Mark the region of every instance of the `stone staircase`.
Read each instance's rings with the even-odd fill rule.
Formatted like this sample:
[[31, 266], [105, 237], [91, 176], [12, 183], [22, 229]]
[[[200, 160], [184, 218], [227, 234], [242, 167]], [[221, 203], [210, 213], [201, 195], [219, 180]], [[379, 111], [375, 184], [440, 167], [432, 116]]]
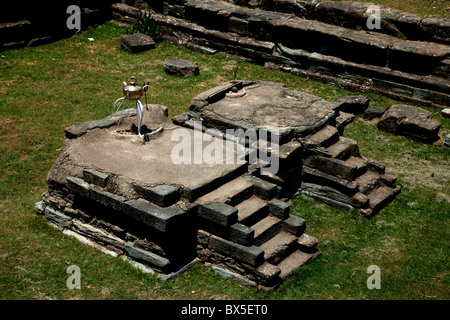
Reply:
[[349, 211], [355, 208], [364, 216], [370, 216], [380, 210], [397, 196], [401, 187], [394, 185], [397, 179], [393, 176], [385, 173], [385, 166], [378, 161], [360, 156], [357, 142], [351, 139], [340, 136], [338, 131], [335, 127], [328, 125], [319, 131], [309, 136], [304, 139], [305, 152], [303, 160], [302, 181], [301, 191], [303, 196], [327, 203]]
[[274, 288], [294, 271], [317, 257], [322, 252], [314, 247], [317, 245], [317, 239], [305, 233], [306, 224], [304, 219], [289, 213], [289, 203], [275, 198], [278, 193], [278, 186], [249, 174], [246, 174], [228, 182], [216, 189], [198, 198], [194, 203], [197, 207], [196, 215], [198, 220], [199, 232], [199, 237], [214, 237], [213, 246], [210, 241], [206, 242], [199, 241], [200, 245], [197, 250], [201, 260], [226, 269], [230, 272], [243, 276], [250, 281], [258, 282], [260, 287], [267, 290]]

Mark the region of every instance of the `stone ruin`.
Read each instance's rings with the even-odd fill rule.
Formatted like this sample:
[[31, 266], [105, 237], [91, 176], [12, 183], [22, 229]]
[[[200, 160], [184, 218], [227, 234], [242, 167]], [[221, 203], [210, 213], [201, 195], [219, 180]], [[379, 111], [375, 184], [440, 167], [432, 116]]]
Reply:
[[[230, 81], [196, 96], [192, 101], [188, 111], [169, 120], [166, 107], [159, 105], [146, 105], [143, 122], [151, 130], [149, 141], [138, 139], [127, 130], [136, 122], [136, 110], [128, 109], [99, 120], [90, 121], [66, 128], [62, 152], [48, 173], [47, 182], [49, 187], [35, 209], [64, 232], [115, 256], [119, 256], [154, 271], [163, 279], [168, 279], [187, 269], [196, 261], [210, 264], [218, 274], [267, 290], [275, 288], [296, 269], [314, 260], [322, 252], [317, 248], [318, 240], [307, 233], [305, 220], [291, 213], [289, 199], [299, 194], [349, 211], [355, 209], [365, 216], [373, 215], [395, 198], [401, 189], [395, 183], [396, 178], [386, 173], [383, 163], [360, 156], [357, 142], [342, 136], [343, 129], [355, 116], [343, 111], [356, 106], [345, 100], [333, 103], [312, 95], [288, 89], [283, 84], [259, 81]], [[198, 143], [204, 148], [209, 142], [197, 134], [207, 134], [210, 128], [217, 128], [215, 137], [233, 154], [226, 153], [225, 157], [239, 158], [237, 145], [246, 150], [241, 160], [221, 163], [174, 163], [171, 153], [178, 143], [172, 136], [176, 129], [193, 139], [192, 156]], [[279, 168], [275, 173], [262, 172], [270, 164], [262, 158], [252, 158], [253, 152], [275, 150], [267, 138], [277, 133]], [[267, 135], [260, 134], [255, 148], [231, 135], [226, 129], [254, 129]], [[194, 126], [201, 120], [203, 133]]]

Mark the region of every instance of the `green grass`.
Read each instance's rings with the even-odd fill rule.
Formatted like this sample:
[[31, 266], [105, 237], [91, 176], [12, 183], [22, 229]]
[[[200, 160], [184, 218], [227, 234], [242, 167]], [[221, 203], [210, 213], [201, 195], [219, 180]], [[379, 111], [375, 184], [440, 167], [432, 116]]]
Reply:
[[[368, 2], [373, 3], [377, 5], [384, 5], [401, 11], [423, 16], [428, 17], [450, 18], [450, 9], [446, 9], [450, 7], [450, 6], [448, 1], [443, 1], [435, 2], [437, 1], [419, 0], [379, 0], [375, 1], [371, 0], [357, 0], [360, 2]], [[332, 0], [335, 1], [349, 1], [347, 0]]]
[[[123, 31], [114, 24], [107, 24], [68, 39], [44, 46], [3, 52], [0, 61], [0, 299], [208, 299], [212, 298], [241, 299], [449, 299], [449, 232], [450, 194], [449, 151], [437, 145], [426, 145], [378, 131], [374, 123], [358, 117], [345, 131], [345, 135], [358, 141], [361, 153], [386, 164], [387, 172], [397, 176], [403, 191], [394, 202], [374, 218], [368, 219], [300, 198], [293, 200], [292, 212], [307, 220], [307, 232], [317, 237], [323, 254], [316, 261], [298, 270], [274, 292], [266, 293], [226, 280], [199, 264], [172, 281], [162, 282], [152, 275], [143, 274], [119, 258], [113, 258], [85, 245], [49, 226], [44, 217], [34, 215], [34, 203], [40, 200], [47, 187], [45, 182], [47, 173], [60, 152], [64, 137], [63, 128], [74, 124], [107, 116], [113, 112], [113, 102], [122, 95], [122, 82], [135, 74], [140, 81], [150, 81], [149, 102], [169, 106], [169, 116], [186, 111], [192, 96], [233, 78], [233, 69], [236, 64], [240, 67], [238, 78], [284, 82], [289, 87], [333, 100], [353, 93], [331, 86], [232, 59], [195, 53], [181, 47], [162, 43], [153, 50], [137, 54], [129, 54], [120, 48], [119, 39]], [[183, 58], [196, 62], [200, 67], [201, 75], [184, 79], [164, 74], [164, 58]], [[370, 290], [366, 288], [367, 267], [374, 264], [381, 268], [381, 290]], [[81, 268], [81, 290], [68, 290], [66, 268], [73, 263]], [[399, 102], [374, 94], [369, 94], [372, 105], [388, 106]], [[442, 124], [441, 137], [450, 132], [450, 121], [441, 118], [438, 111], [429, 109]], [[87, 41], [92, 36], [95, 42]]]

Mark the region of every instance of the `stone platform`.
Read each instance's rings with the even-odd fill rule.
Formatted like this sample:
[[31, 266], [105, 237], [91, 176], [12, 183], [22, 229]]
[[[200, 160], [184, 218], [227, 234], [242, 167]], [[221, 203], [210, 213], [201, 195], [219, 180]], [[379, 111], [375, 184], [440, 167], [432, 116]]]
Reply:
[[[244, 130], [254, 130], [271, 132], [277, 130], [279, 137], [279, 172], [262, 174], [256, 163], [251, 165], [252, 174], [277, 186], [280, 197], [288, 199], [299, 193], [306, 197], [349, 211], [356, 209], [364, 216], [370, 216], [378, 212], [399, 194], [401, 188], [395, 185], [396, 177], [385, 173], [385, 166], [377, 161], [361, 155], [356, 141], [342, 136], [344, 129], [354, 118], [356, 113], [361, 113], [368, 107], [369, 99], [361, 96], [353, 96], [345, 97], [333, 103], [309, 94], [288, 89], [283, 84], [263, 81], [231, 81], [203, 93], [192, 99], [188, 112], [173, 119], [177, 124], [192, 127], [194, 122], [201, 119], [205, 130], [212, 127], [222, 130], [226, 139], [236, 141], [235, 137], [226, 134], [226, 128], [236, 128]], [[234, 86], [238, 92], [246, 93], [241, 96], [228, 94]]]
[[[99, 120], [90, 121], [67, 128], [62, 152], [50, 170], [47, 178], [48, 190], [36, 207], [37, 211], [65, 232], [115, 256], [121, 256], [154, 270], [165, 280], [189, 268], [195, 260], [210, 264], [216, 272], [226, 277], [267, 290], [273, 289], [298, 268], [315, 259], [321, 252], [317, 247], [318, 239], [306, 233], [306, 220], [291, 213], [289, 199], [298, 194], [348, 210], [356, 209], [365, 216], [373, 215], [390, 202], [400, 191], [394, 184], [395, 178], [385, 173], [382, 163], [360, 156], [356, 142], [340, 135], [353, 116], [341, 110], [363, 110], [368, 102], [358, 97], [333, 103], [308, 94], [291, 90], [279, 83], [256, 81], [226, 82], [193, 98], [188, 112], [168, 120], [166, 107], [159, 105], [146, 105], [142, 123], [147, 127], [142, 138], [132, 131], [136, 118], [135, 109], [128, 109]], [[238, 133], [258, 132], [255, 139]], [[266, 171], [277, 160], [277, 171]], [[208, 149], [213, 159], [206, 158]]]
[[[213, 263], [215, 271], [242, 282], [268, 290], [275, 288], [297, 268], [311, 261], [321, 253], [316, 247], [317, 239], [305, 233], [306, 223], [300, 217], [289, 214], [289, 202], [277, 199], [277, 186], [249, 174], [248, 162], [224, 159], [224, 164], [173, 164], [172, 151], [179, 141], [171, 136], [178, 129], [192, 139], [191, 149], [193, 158], [196, 142], [205, 147], [205, 139], [200, 132], [174, 125], [167, 117], [164, 106], [147, 104], [143, 122], [151, 131], [148, 141], [127, 133], [127, 129], [136, 121], [135, 110], [129, 109], [100, 120], [91, 121], [67, 128], [62, 152], [47, 176], [48, 190], [36, 207], [38, 213], [44, 214], [50, 222], [79, 239], [115, 256], [120, 256], [149, 268], [165, 279], [187, 269], [195, 259]], [[224, 140], [224, 149], [237, 143]], [[224, 154], [234, 159], [237, 152]]]

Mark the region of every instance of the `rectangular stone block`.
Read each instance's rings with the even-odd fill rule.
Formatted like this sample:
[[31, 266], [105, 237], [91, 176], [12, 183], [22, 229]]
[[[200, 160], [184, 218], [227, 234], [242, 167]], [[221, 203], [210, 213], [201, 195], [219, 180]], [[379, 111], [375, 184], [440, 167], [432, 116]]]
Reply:
[[237, 260], [247, 263], [253, 266], [257, 266], [261, 264], [264, 260], [264, 251], [258, 247], [254, 246], [249, 247], [240, 245], [213, 235], [212, 235], [209, 242], [209, 248]]
[[134, 189], [145, 199], [162, 207], [167, 207], [174, 204], [178, 200], [180, 195], [179, 193], [180, 187], [176, 186], [168, 185], [160, 185], [149, 187], [137, 185], [133, 185]]
[[73, 224], [73, 230], [82, 235], [92, 239], [97, 242], [99, 242], [108, 245], [108, 244], [118, 248], [122, 250], [123, 248], [124, 241], [117, 237], [107, 233], [102, 230], [87, 224], [74, 220], [72, 226]]
[[306, 223], [305, 220], [297, 216], [291, 215], [290, 216], [290, 217], [283, 221], [283, 229], [297, 236], [300, 236], [304, 231], [306, 227]]
[[331, 175], [334, 175], [347, 180], [353, 180], [356, 176], [358, 170], [357, 166], [351, 163], [346, 163], [345, 161], [337, 159], [324, 157], [322, 156], [314, 155], [309, 157], [304, 160], [304, 165], [313, 168]]
[[128, 242], [124, 244], [124, 248], [126, 252], [127, 252], [129, 256], [138, 260], [149, 264], [154, 267], [156, 267], [163, 270], [163, 269], [167, 269], [170, 265], [170, 261], [166, 258], [160, 256], [154, 253], [134, 247], [132, 243]]
[[155, 47], [155, 43], [153, 39], [149, 36], [144, 34], [138, 33], [134, 33], [136, 34], [127, 35], [123, 35], [121, 38], [121, 47], [126, 50], [132, 53], [142, 52], [143, 51], [151, 49]]
[[84, 169], [83, 172], [83, 178], [86, 182], [94, 184], [101, 187], [105, 187], [107, 182], [109, 178], [108, 174], [93, 170], [89, 169]]
[[289, 203], [278, 199], [273, 199], [268, 202], [269, 206], [269, 212], [274, 216], [280, 219], [286, 219], [289, 215], [290, 210], [290, 206]]
[[250, 175], [245, 177], [246, 180], [250, 182], [254, 185], [255, 192], [256, 196], [257, 194], [260, 198], [268, 200], [274, 198], [277, 194], [277, 185], [274, 184], [256, 177]]
[[251, 245], [253, 243], [254, 235], [254, 230], [247, 226], [240, 223], [236, 223], [232, 225], [231, 226], [229, 230], [229, 237], [230, 241], [232, 241], [242, 245], [247, 246]]
[[90, 198], [90, 187], [88, 183], [82, 179], [81, 179], [69, 176], [71, 177], [67, 177], [67, 185], [68, 189], [75, 193], [87, 198]]
[[352, 195], [356, 193], [358, 189], [358, 184], [353, 181], [351, 181], [333, 176], [334, 175], [327, 174], [315, 169], [305, 166], [304, 165], [302, 173], [302, 182], [312, 182], [323, 185], [327, 185], [348, 195]]
[[130, 200], [125, 202], [124, 213], [135, 219], [161, 232], [175, 231], [177, 226], [181, 228], [182, 224], [181, 217], [185, 211], [175, 206], [164, 208], [159, 207], [143, 199], [138, 199], [136, 200]]
[[71, 224], [71, 217], [67, 216], [56, 210], [48, 206], [45, 209], [44, 214], [45, 212], [45, 217], [50, 221], [64, 228], [68, 228]]
[[95, 201], [100, 203], [105, 206], [113, 209], [118, 211], [122, 211], [124, 203], [126, 200], [124, 197], [113, 194], [109, 192], [100, 190], [94, 187], [91, 191], [91, 199]]
[[238, 215], [238, 210], [234, 207], [224, 203], [212, 203], [210, 204], [199, 205], [197, 211], [197, 216], [201, 217], [216, 224], [223, 226], [230, 226], [237, 221]]

